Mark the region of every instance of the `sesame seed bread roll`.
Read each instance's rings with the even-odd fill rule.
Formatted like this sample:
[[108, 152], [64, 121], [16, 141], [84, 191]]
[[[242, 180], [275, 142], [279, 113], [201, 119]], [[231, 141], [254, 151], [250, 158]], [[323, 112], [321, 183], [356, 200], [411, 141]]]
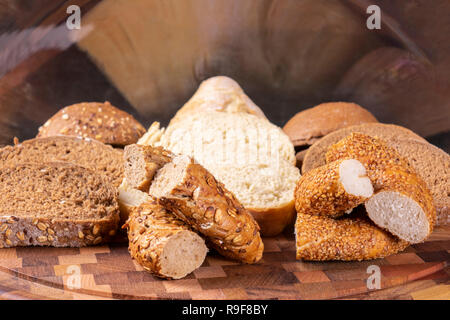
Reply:
[[129, 251], [132, 257], [146, 270], [159, 277], [173, 279], [179, 279], [184, 277], [202, 265], [208, 250], [203, 239], [189, 228], [185, 223], [166, 210], [153, 199], [133, 209], [127, 222], [124, 226], [128, 229], [129, 247]]
[[132, 116], [126, 112], [119, 109], [107, 101], [103, 103], [97, 102], [85, 102], [79, 103], [65, 107], [60, 110], [48, 120], [44, 125], [40, 127], [37, 137], [46, 137], [64, 135], [95, 139], [104, 143], [120, 147], [137, 142], [140, 137], [146, 132], [145, 128]]
[[327, 216], [336, 218], [346, 213], [350, 213], [352, 209], [366, 201], [373, 193], [373, 187], [371, 181], [366, 175], [366, 171], [364, 167], [358, 160], [351, 159], [339, 160], [314, 169], [308, 172], [299, 179], [295, 191], [295, 206], [297, 213]]
[[366, 167], [368, 175], [374, 186], [375, 194], [366, 204], [366, 208], [368, 215], [378, 226], [387, 230], [398, 237], [411, 243], [423, 242], [432, 232], [436, 218], [436, 212], [431, 194], [425, 183], [416, 173], [406, 160], [394, 149], [388, 146], [383, 140], [359, 133], [353, 133], [330, 147], [326, 155], [327, 162], [339, 159], [354, 158], [359, 160]]
[[124, 147], [124, 154], [125, 166], [124, 168], [126, 180], [129, 187], [133, 189], [137, 189], [141, 191], [148, 192], [149, 187], [152, 180], [157, 171], [163, 166], [171, 161], [174, 155], [169, 151], [164, 150], [162, 147], [153, 147], [134, 144]]
[[149, 194], [158, 199], [160, 203], [182, 220], [191, 225], [193, 229], [204, 235], [216, 250], [224, 256], [247, 263], [255, 263], [261, 259], [263, 252], [264, 246], [260, 236], [258, 225], [252, 216], [239, 202], [232, 193], [227, 190], [224, 185], [216, 180], [211, 173], [199, 164], [193, 162], [189, 156], [176, 156], [173, 161], [167, 164], [158, 171], [150, 187]]
[[323, 216], [319, 216], [299, 213], [297, 216], [296, 226], [296, 258], [299, 259], [313, 261], [325, 261], [330, 260], [357, 261], [381, 258], [397, 253], [405, 249], [409, 245], [408, 242], [401, 240], [387, 232], [376, 226], [366, 217], [360, 215], [356, 216], [351, 216], [339, 219], [335, 219]]

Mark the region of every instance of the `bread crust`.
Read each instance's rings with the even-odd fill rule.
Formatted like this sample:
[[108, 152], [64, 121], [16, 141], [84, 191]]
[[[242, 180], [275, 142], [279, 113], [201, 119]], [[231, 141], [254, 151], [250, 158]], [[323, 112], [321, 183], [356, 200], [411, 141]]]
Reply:
[[195, 93], [189, 100], [175, 115], [170, 122], [171, 124], [180, 120], [188, 114], [197, 112], [212, 111], [217, 111], [231, 113], [246, 113], [251, 114], [266, 120], [267, 119], [263, 112], [244, 92], [237, 82], [230, 78], [225, 76], [216, 76], [203, 81]]
[[[128, 229], [129, 247], [130, 255], [146, 270], [159, 277], [170, 279], [179, 278], [164, 273], [162, 265], [164, 262], [161, 257], [165, 246], [171, 238], [182, 232], [191, 232], [197, 236], [188, 225], [169, 212], [154, 199], [132, 209], [129, 217], [126, 223], [123, 227]], [[201, 248], [206, 256], [207, 249], [203, 242], [204, 247]]]
[[[102, 195], [109, 204], [112, 209], [105, 217], [97, 219], [63, 219], [56, 217], [46, 217], [38, 216], [39, 212], [22, 215], [0, 215], [0, 247], [35, 246], [74, 247], [80, 247], [105, 243], [111, 240], [116, 234], [119, 222], [119, 208], [117, 202], [117, 190], [103, 177], [99, 176], [98, 181], [103, 189]], [[95, 175], [94, 171], [73, 164], [61, 162], [51, 162], [43, 164], [29, 163], [20, 164], [15, 167], [3, 167], [2, 170], [6, 170], [10, 173], [15, 170], [20, 170], [21, 167], [27, 167], [37, 170], [47, 170], [53, 167], [58, 167], [64, 170], [76, 170], [81, 173], [89, 175]]]
[[350, 126], [373, 122], [379, 122], [369, 111], [354, 103], [344, 102], [330, 102], [320, 104], [316, 106], [302, 111], [298, 113], [287, 122], [283, 128], [284, 132], [289, 136], [294, 146], [300, 146], [311, 145], [322, 137], [336, 130]]
[[189, 163], [186, 168], [184, 178], [171, 191], [169, 196], [158, 198], [159, 203], [171, 211], [179, 218], [192, 226], [195, 230], [204, 235], [215, 249], [224, 256], [247, 263], [255, 263], [261, 259], [263, 252], [264, 246], [260, 236], [258, 225], [252, 216], [238, 201], [232, 193], [227, 190], [223, 184], [219, 182], [201, 165], [194, 163]]
[[131, 115], [113, 106], [107, 101], [103, 103], [95, 102], [83, 102], [68, 106], [60, 110], [48, 120], [44, 125], [40, 127], [37, 137], [45, 137], [63, 135], [82, 136], [80, 137], [95, 139], [104, 143], [116, 146], [123, 146], [137, 142], [140, 137], [146, 132], [145, 128]]
[[408, 242], [401, 240], [376, 226], [367, 218], [362, 215], [355, 216], [339, 219], [335, 219], [328, 217], [298, 213], [296, 223], [296, 258], [299, 259], [313, 261], [326, 261], [330, 260], [357, 261], [381, 258], [394, 254], [403, 250], [409, 245]]
[[302, 175], [312, 169], [326, 164], [326, 160], [325, 155], [329, 147], [353, 132], [358, 132], [372, 136], [376, 136], [385, 140], [389, 145], [399, 140], [411, 140], [423, 142], [427, 141], [410, 130], [403, 127], [391, 124], [371, 123], [364, 123], [366, 124], [352, 126], [335, 131], [323, 137], [308, 148], [303, 160], [302, 167]]
[[285, 229], [289, 226], [294, 224], [295, 218], [295, 213], [294, 200], [277, 207], [264, 209], [258, 208], [246, 208], [251, 214], [258, 224], [260, 228], [260, 234], [265, 237], [270, 237], [275, 236], [279, 234]]

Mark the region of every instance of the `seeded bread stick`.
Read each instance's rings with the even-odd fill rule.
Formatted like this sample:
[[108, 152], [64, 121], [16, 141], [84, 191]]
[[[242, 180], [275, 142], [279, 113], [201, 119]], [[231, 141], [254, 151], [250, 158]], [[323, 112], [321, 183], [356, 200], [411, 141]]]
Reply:
[[193, 229], [204, 235], [214, 248], [221, 254], [227, 257], [247, 263], [255, 263], [261, 259], [264, 247], [259, 231], [259, 226], [251, 215], [238, 201], [233, 194], [226, 189], [223, 184], [219, 182], [202, 166], [193, 162], [191, 158], [184, 156], [178, 156], [159, 170], [152, 183], [149, 193], [158, 199], [160, 203], [182, 220], [191, 225]]
[[364, 167], [359, 161], [352, 159], [346, 160], [339, 160], [314, 169], [308, 172], [299, 179], [295, 191], [295, 205], [297, 213], [327, 216], [336, 218], [346, 213], [350, 213], [352, 209], [361, 204], [371, 196], [373, 192], [373, 188], [369, 178], [366, 175], [366, 171]]
[[132, 209], [130, 216], [124, 227], [128, 229], [129, 247], [129, 251], [132, 257], [148, 271], [159, 277], [173, 279], [179, 279], [184, 277], [196, 269], [201, 266], [206, 256], [207, 248], [203, 239], [189, 228], [185, 223], [166, 210], [153, 199], [152, 200]]
[[408, 242], [401, 240], [387, 232], [376, 226], [366, 217], [362, 216], [335, 219], [327, 217], [298, 213], [296, 223], [296, 258], [299, 259], [313, 261], [325, 261], [330, 260], [357, 261], [381, 258], [394, 254], [403, 250], [409, 245]]

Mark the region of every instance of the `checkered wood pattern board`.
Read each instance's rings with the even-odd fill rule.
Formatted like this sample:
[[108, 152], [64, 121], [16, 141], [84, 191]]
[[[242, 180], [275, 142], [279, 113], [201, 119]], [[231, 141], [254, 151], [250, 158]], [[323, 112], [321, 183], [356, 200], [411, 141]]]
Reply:
[[[81, 248], [50, 248], [36, 247], [0, 249], [0, 299], [205, 299], [343, 299], [386, 298], [417, 299], [433, 298], [450, 300], [450, 225], [436, 230], [427, 242], [409, 247], [403, 252], [383, 259], [361, 262], [304, 262], [295, 260], [295, 245], [292, 233], [264, 239], [265, 249], [262, 261], [254, 265], [245, 265], [223, 258], [217, 254], [210, 253], [201, 267], [182, 280], [162, 280], [153, 276], [144, 270], [130, 258], [126, 242], [119, 242], [104, 246]], [[368, 290], [366, 283], [368, 277], [367, 268], [370, 264], [379, 266], [382, 274], [380, 290]], [[75, 269], [80, 272], [80, 282], [73, 282], [70, 277]], [[80, 288], [69, 288], [71, 284], [80, 284]]]

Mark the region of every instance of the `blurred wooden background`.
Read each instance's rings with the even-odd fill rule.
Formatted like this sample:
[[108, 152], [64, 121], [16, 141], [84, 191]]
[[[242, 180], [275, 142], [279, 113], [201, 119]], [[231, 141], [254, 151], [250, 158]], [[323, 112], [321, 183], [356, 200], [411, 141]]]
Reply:
[[[365, 9], [369, 2], [354, 0], [262, 0], [248, 1], [226, 0], [132, 0], [74, 1], [52, 0], [0, 0], [0, 70], [6, 70], [0, 79], [0, 144], [9, 144], [15, 135], [21, 140], [35, 136], [38, 127], [61, 107], [81, 101], [108, 101], [132, 113], [147, 126], [155, 119], [165, 124], [192, 94], [203, 79], [220, 74], [234, 78], [273, 122], [281, 126], [296, 112], [324, 101], [345, 100], [357, 102], [371, 111], [380, 121], [403, 125], [424, 136], [448, 152], [450, 148], [450, 2], [446, 0], [425, 1], [375, 0], [369, 3], [380, 5], [382, 12], [382, 30], [367, 30]], [[82, 12], [82, 29], [88, 27], [92, 29], [79, 43], [69, 45], [72, 32], [67, 30], [64, 40], [55, 37], [54, 27], [63, 26], [67, 17], [66, 8], [72, 4], [80, 5]]]

